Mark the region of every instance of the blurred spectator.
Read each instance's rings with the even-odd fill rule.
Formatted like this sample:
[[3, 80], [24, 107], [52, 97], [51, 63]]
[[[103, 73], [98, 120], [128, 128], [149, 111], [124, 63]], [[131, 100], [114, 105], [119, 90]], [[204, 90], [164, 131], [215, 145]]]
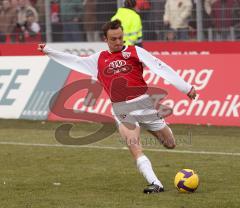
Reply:
[[51, 19], [52, 35], [52, 41], [55, 42], [61, 42], [63, 38], [61, 37], [63, 36], [62, 31], [63, 31], [60, 16], [61, 11], [60, 10], [60, 5], [59, 0], [51, 0], [51, 7], [50, 11], [51, 15]]
[[234, 29], [233, 27], [238, 23], [235, 20], [239, 21], [240, 16], [236, 16], [238, 12], [237, 10], [239, 7], [239, 1], [237, 0], [212, 0], [211, 2], [210, 0], [211, 8], [207, 11], [211, 14], [210, 15], [214, 29], [214, 39], [217, 40], [230, 40], [234, 38], [231, 34], [231, 28]]
[[23, 30], [24, 27], [26, 27], [27, 19], [27, 13], [28, 15], [31, 11], [33, 17], [32, 17], [34, 22], [38, 22], [38, 14], [35, 8], [31, 6], [31, 4], [29, 0], [18, 0], [17, 18], [17, 23], [15, 29], [15, 40], [20, 42], [24, 42], [25, 40]]
[[37, 2], [36, 0], [34, 4], [33, 4], [35, 9], [36, 9], [39, 15], [39, 22], [41, 26], [44, 24], [45, 24], [45, 1], [39, 0]]
[[212, 3], [210, 2], [214, 0], [205, 0], [202, 2], [203, 6], [202, 4], [202, 9], [203, 25], [203, 30], [204, 38], [207, 39], [208, 39], [208, 29], [212, 27], [212, 24], [210, 14]]
[[235, 18], [234, 16], [235, 20], [235, 33], [236, 39], [238, 39], [239, 41], [240, 37], [240, 0], [236, 0], [236, 5]]
[[134, 9], [136, 6], [136, 1], [134, 0], [125, 0], [124, 3], [124, 7], [118, 9], [116, 14], [110, 19], [113, 20], [119, 19], [120, 20], [123, 27], [124, 37], [123, 39], [125, 43], [125, 45], [136, 45], [141, 46], [142, 44], [142, 24], [140, 16]]
[[25, 24], [21, 26], [22, 43], [23, 42], [41, 42], [40, 26], [36, 20], [34, 14], [31, 10], [28, 10], [26, 13], [26, 20]]
[[19, 0], [18, 17], [18, 18], [17, 22], [20, 27], [21, 25], [25, 24], [27, 17], [26, 15], [28, 11], [31, 11], [33, 13], [33, 17], [35, 22], [38, 22], [39, 16], [38, 18], [38, 14], [35, 8], [31, 6], [31, 4], [29, 0]]
[[45, 41], [45, 29], [46, 31], [45, 22], [45, 16], [46, 18], [45, 9], [45, 1], [41, 0], [31, 0], [32, 5], [36, 10], [39, 16], [38, 21], [39, 24], [41, 29], [42, 37], [42, 41]]
[[[202, 19], [203, 35], [203, 39], [207, 39], [209, 38], [208, 29], [211, 28], [211, 23], [210, 16], [208, 12], [210, 9], [211, 11], [211, 5], [210, 1], [213, 1], [211, 0], [202, 0], [201, 2], [202, 6], [201, 4], [202, 12], [201, 10], [202, 15]], [[192, 0], [193, 5], [192, 14], [191, 18], [189, 22], [190, 30], [190, 34], [191, 38], [196, 39], [197, 33], [197, 1], [199, 0]]]
[[15, 9], [18, 9], [19, 5], [19, 1], [17, 0], [10, 0], [11, 4], [11, 7]]
[[60, 6], [58, 0], [52, 0], [51, 3], [51, 23], [59, 23], [60, 21]]
[[63, 40], [67, 42], [85, 41], [84, 35], [83, 28], [83, 0], [60, 0], [61, 14], [61, 18], [63, 26]]
[[172, 30], [168, 30], [165, 35], [165, 40], [168, 41], [175, 41], [176, 40], [175, 36], [175, 32]]
[[31, 5], [34, 7], [35, 7], [37, 2], [42, 0], [30, 0]]
[[97, 30], [96, 24], [97, 20], [96, 15], [96, 0], [85, 0], [84, 5], [84, 29], [86, 33], [86, 37], [87, 41], [92, 42], [96, 41], [100, 41], [100, 35], [98, 31]]
[[151, 21], [153, 11], [151, 10], [155, 9], [150, 2], [150, 0], [136, 0], [136, 11], [140, 14], [142, 21], [143, 32], [143, 36], [145, 40], [153, 40], [156, 38], [154, 32], [154, 22]]
[[181, 40], [188, 40], [189, 38], [189, 18], [191, 17], [193, 4], [191, 0], [166, 0], [164, 17], [163, 17], [165, 25], [170, 27], [170, 29], [174, 31], [176, 39]]
[[[151, 26], [150, 28], [154, 34], [150, 37], [154, 40], [164, 40], [165, 38], [165, 30], [167, 29], [163, 22], [164, 8], [165, 4], [165, 0], [152, 0], [150, 1], [151, 5], [151, 9], [149, 10], [150, 16], [150, 20]], [[143, 26], [143, 30], [145, 30], [144, 25]], [[144, 38], [145, 40], [145, 36], [144, 34]]]
[[211, 14], [212, 6], [213, 3], [217, 1], [215, 0], [204, 0], [204, 8], [207, 14], [210, 15]]
[[103, 24], [104, 24], [111, 19], [111, 18], [115, 13], [115, 12], [117, 9], [117, 1], [115, 0], [96, 0], [96, 11], [97, 11], [96, 15], [97, 23], [96, 22], [97, 31], [99, 31], [101, 35], [100, 34], [100, 39], [103, 40], [104, 38], [103, 34], [102, 33], [102, 28]]
[[150, 9], [151, 6], [149, 0], [136, 0], [136, 8], [140, 10], [145, 10]]
[[16, 10], [13, 6], [12, 8], [11, 1], [9, 0], [3, 0], [2, 3], [2, 9], [0, 12], [0, 42], [9, 42], [10, 40], [10, 38], [14, 31], [17, 20], [17, 15]]

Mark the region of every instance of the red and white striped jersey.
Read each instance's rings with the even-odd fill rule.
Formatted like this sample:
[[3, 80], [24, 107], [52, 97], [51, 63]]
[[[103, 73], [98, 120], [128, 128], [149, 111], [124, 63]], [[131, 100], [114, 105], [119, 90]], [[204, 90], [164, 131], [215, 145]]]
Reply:
[[102, 85], [109, 96], [112, 102], [120, 102], [132, 99], [140, 96], [146, 93], [147, 89], [147, 85], [143, 78], [143, 65], [145, 65], [152, 71], [163, 78], [181, 91], [187, 94], [191, 89], [192, 86], [184, 81], [173, 69], [159, 59], [153, 56], [144, 49], [137, 46], [130, 46], [126, 47], [121, 51], [112, 53], [109, 51], [102, 51], [87, 57], [82, 57], [62, 52], [57, 51], [45, 46], [44, 51], [48, 56], [61, 64], [79, 72], [92, 76], [93, 79], [97, 79]]

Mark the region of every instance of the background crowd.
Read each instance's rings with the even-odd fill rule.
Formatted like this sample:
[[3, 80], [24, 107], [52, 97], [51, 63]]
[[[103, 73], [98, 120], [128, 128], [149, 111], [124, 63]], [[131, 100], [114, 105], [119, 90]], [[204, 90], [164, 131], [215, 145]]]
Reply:
[[[38, 42], [46, 40], [46, 24], [50, 24], [51, 30], [51, 38], [53, 42], [99, 41], [102, 39], [101, 31], [101, 27], [103, 23], [110, 20], [117, 11], [119, 4], [118, 0], [51, 0], [49, 6], [50, 16], [47, 15], [45, 1], [41, 0], [0, 0], [0, 43], [29, 42]], [[143, 40], [180, 41], [192, 40], [196, 40], [197, 24], [196, 0], [138, 0], [135, 9], [139, 14], [142, 20], [143, 32]], [[202, 0], [202, 18], [203, 40], [240, 40], [240, 0]], [[45, 20], [49, 17], [50, 22]]]

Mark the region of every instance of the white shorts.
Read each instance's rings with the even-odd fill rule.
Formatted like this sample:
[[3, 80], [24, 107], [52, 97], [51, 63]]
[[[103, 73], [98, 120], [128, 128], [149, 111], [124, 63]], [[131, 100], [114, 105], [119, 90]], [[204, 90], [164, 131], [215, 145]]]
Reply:
[[150, 95], [143, 95], [141, 96], [131, 100], [122, 102], [114, 103], [112, 105], [113, 107], [114, 117], [118, 125], [122, 123], [127, 123], [134, 124], [138, 126], [141, 126], [151, 131], [156, 131], [160, 130], [166, 126], [165, 120], [160, 116], [159, 116], [158, 112], [154, 107], [152, 100], [149, 96]]

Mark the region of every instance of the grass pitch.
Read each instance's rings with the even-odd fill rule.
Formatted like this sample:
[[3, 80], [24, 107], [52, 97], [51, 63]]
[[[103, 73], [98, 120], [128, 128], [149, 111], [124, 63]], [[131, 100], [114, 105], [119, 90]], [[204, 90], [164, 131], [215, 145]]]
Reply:
[[[143, 131], [142, 138], [146, 154], [150, 159], [156, 173], [164, 184], [166, 192], [152, 195], [145, 195], [141, 192], [147, 183], [138, 172], [128, 150], [124, 150], [124, 144], [119, 138], [119, 134], [115, 133], [107, 138], [96, 143], [86, 146], [63, 146], [54, 139], [54, 131], [61, 123], [33, 121], [0, 120], [0, 208], [78, 208], [82, 207], [91, 208], [112, 208], [116, 207], [123, 208], [141, 208], [145, 207], [160, 208], [216, 207], [220, 208], [239, 207], [240, 203], [239, 193], [240, 181], [240, 129], [231, 127], [212, 127], [177, 125], [172, 125], [171, 127], [177, 139], [178, 147], [173, 151], [167, 151], [153, 139], [151, 135]], [[178, 193], [173, 184], [174, 175], [182, 168], [191, 168], [198, 172], [200, 179], [200, 186], [194, 194], [186, 194]], [[86, 135], [100, 127], [95, 124], [82, 123], [75, 125], [72, 131], [72, 136], [79, 136]]]

